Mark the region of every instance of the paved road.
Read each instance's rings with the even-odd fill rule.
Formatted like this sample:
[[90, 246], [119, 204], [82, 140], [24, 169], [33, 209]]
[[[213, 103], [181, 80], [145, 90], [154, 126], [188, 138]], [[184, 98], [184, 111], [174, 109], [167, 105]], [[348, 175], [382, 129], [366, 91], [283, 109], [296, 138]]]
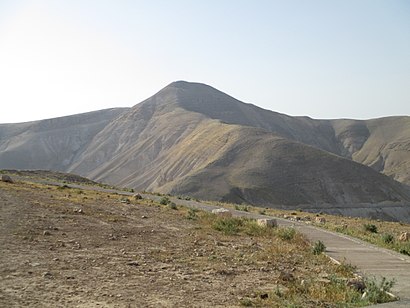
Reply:
[[[295, 222], [280, 218], [234, 210], [230, 210], [234, 216], [239, 216], [252, 218], [256, 219], [261, 218], [275, 218], [279, 226], [289, 227], [293, 227], [305, 235], [312, 242], [320, 240], [326, 245], [326, 254], [337, 261], [345, 262], [358, 267], [359, 273], [367, 277], [372, 276], [377, 278], [384, 277], [391, 279], [395, 279], [396, 283], [393, 289], [393, 293], [400, 298], [400, 301], [382, 305], [377, 305], [377, 307], [410, 307], [410, 257], [386, 249], [380, 248], [360, 240], [345, 235], [332, 232], [312, 226], [302, 222]], [[169, 198], [177, 204], [207, 211], [211, 211], [218, 207], [194, 201], [180, 200], [176, 198]], [[149, 195], [144, 195], [145, 198], [154, 198], [157, 202], [161, 197]]]
[[[366, 276], [385, 277], [389, 279], [395, 279], [396, 283], [392, 290], [395, 295], [399, 296], [400, 301], [376, 306], [381, 308], [390, 307], [410, 307], [410, 257], [385, 249], [377, 247], [366, 242], [340, 234], [332, 232], [299, 222], [295, 222], [280, 218], [239, 211], [235, 210], [231, 210], [234, 216], [239, 216], [252, 218], [256, 219], [261, 218], [273, 218], [277, 220], [279, 226], [291, 226], [307, 236], [309, 240], [314, 241], [321, 240], [327, 248], [326, 254], [337, 261], [344, 262], [357, 266], [360, 273]], [[217, 207], [211, 205], [190, 200], [182, 200], [175, 198], [169, 198], [176, 204], [207, 211], [211, 211]], [[105, 189], [97, 187], [74, 185], [68, 185], [75, 188], [98, 190], [130, 196], [132, 193], [109, 189]], [[143, 193], [143, 197], [158, 201], [162, 197]], [[47, 182], [50, 184], [61, 185], [61, 184]]]

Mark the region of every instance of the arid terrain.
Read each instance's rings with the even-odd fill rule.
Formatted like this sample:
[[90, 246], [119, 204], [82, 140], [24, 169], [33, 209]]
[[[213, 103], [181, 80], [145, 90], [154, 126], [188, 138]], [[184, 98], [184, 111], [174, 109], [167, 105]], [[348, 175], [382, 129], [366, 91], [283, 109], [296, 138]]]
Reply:
[[381, 118], [363, 121], [342, 119], [328, 120], [317, 120], [306, 117], [294, 117], [263, 109], [251, 104], [244, 103], [208, 85], [177, 80], [149, 98], [131, 108], [119, 108], [27, 123], [0, 124], [0, 169], [42, 169], [75, 173], [97, 181], [137, 190], [176, 195], [187, 195], [198, 199], [250, 204], [262, 207], [304, 209], [310, 208], [332, 214], [356, 215], [395, 220], [410, 219], [409, 154], [410, 118], [405, 116]]
[[290, 305], [294, 307], [333, 307], [341, 303], [348, 306], [359, 306], [367, 302], [360, 300], [361, 293], [346, 285], [353, 276], [352, 268], [345, 264], [336, 265], [323, 255], [314, 255], [308, 242], [299, 234], [286, 229], [257, 227], [253, 222], [243, 221], [233, 228], [213, 215], [180, 207], [175, 208], [146, 200], [125, 199], [119, 195], [43, 184], [18, 181], [12, 184], [0, 182], [0, 242], [2, 248], [0, 254], [0, 305], [4, 307], [222, 307], [232, 307], [253, 305], [279, 307]]

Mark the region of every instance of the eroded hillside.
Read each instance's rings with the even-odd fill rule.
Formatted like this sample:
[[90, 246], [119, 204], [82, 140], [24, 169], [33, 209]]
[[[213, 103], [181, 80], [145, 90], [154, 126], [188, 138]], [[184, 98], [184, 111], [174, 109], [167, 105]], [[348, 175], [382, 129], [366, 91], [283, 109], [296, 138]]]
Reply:
[[259, 108], [253, 105], [243, 103], [228, 95], [204, 84], [179, 81], [169, 85], [153, 96], [130, 109], [112, 110], [30, 123], [0, 125], [0, 168], [49, 169], [73, 172], [96, 180], [142, 190], [191, 195], [204, 199], [244, 202], [256, 205], [277, 207], [289, 205], [294, 206], [316, 205], [324, 207], [335, 205], [378, 204], [383, 208], [393, 204], [403, 206], [410, 201], [410, 189], [408, 185], [410, 165], [409, 145], [410, 141], [410, 117], [392, 117], [365, 121], [347, 120], [316, 120], [305, 117], [292, 117]]

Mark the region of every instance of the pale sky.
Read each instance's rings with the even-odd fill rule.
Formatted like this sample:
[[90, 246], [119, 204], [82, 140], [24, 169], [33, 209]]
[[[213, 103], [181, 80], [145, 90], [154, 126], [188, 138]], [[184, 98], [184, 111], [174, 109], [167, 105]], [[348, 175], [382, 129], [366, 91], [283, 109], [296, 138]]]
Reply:
[[363, 119], [394, 115], [410, 115], [410, 1], [344, 0], [303, 1], [283, 0], [208, 0], [204, 1], [188, 0], [105, 1], [101, 0], [0, 0], [0, 123], [20, 122], [54, 117], [114, 107], [132, 106], [154, 94], [172, 81], [181, 80], [203, 82], [227, 93], [242, 101], [275, 111], [292, 115], [304, 115], [316, 118], [352, 118]]

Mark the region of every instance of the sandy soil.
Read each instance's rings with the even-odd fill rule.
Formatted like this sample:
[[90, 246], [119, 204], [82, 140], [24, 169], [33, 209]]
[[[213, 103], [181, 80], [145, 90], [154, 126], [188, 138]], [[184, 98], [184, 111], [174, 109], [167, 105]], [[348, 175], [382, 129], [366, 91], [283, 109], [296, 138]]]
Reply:
[[[295, 271], [310, 274], [311, 268], [307, 268], [302, 260], [295, 255], [284, 262], [276, 262], [271, 259], [258, 257], [269, 245], [269, 239], [258, 241], [249, 236], [228, 237], [214, 230], [203, 231], [194, 220], [189, 220], [178, 210], [143, 202], [121, 203], [120, 196], [110, 195], [100, 192], [83, 192], [72, 189], [58, 189], [54, 187], [38, 189], [35, 184], [23, 183], [12, 184], [0, 182], [0, 307], [233, 307], [240, 306], [241, 298], [256, 291], [263, 285], [264, 290], [275, 289], [278, 277], [283, 273]], [[322, 269], [319, 265], [314, 270], [319, 273]], [[311, 307], [319, 305], [312, 301]]]

